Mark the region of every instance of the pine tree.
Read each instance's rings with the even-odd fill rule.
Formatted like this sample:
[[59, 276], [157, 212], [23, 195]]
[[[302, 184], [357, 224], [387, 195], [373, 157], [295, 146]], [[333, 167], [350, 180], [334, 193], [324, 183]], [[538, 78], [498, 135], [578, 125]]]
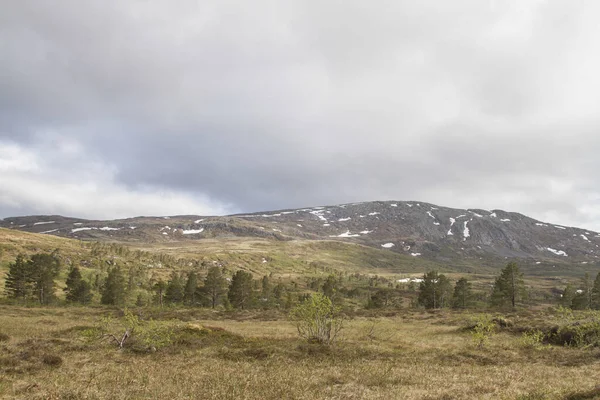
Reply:
[[262, 277], [261, 286], [261, 294], [260, 296], [263, 303], [263, 306], [268, 307], [272, 306], [272, 287], [270, 283], [270, 281], [267, 275], [266, 275]]
[[333, 275], [329, 275], [326, 280], [323, 284], [322, 288], [323, 294], [331, 300], [333, 301], [335, 295], [338, 289], [337, 280], [335, 276]]
[[470, 304], [472, 300], [472, 296], [471, 283], [465, 278], [460, 278], [455, 285], [453, 296], [453, 308], [467, 308]]
[[585, 309], [589, 309], [592, 308], [593, 288], [593, 284], [590, 275], [586, 272], [584, 277], [582, 281], [582, 289], [580, 289], [584, 292], [582, 293], [585, 298]]
[[35, 295], [41, 304], [48, 304], [54, 300], [55, 296], [55, 284], [54, 280], [58, 275], [60, 271], [60, 262], [57, 256], [57, 250], [52, 253], [40, 253], [32, 255], [27, 264], [31, 280], [34, 284]]
[[514, 308], [523, 295], [525, 290], [523, 275], [515, 262], [510, 262], [501, 272], [499, 276], [496, 278], [493, 289], [491, 299], [492, 304], [498, 306], [505, 306], [510, 305]]
[[423, 280], [419, 286], [419, 290], [418, 303], [427, 308], [431, 309], [442, 308], [448, 305], [452, 292], [452, 288], [450, 282], [446, 276], [435, 271], [430, 271], [423, 276]]
[[125, 299], [125, 292], [126, 288], [125, 279], [119, 267], [114, 267], [109, 270], [108, 275], [101, 289], [101, 303], [109, 305], [120, 305], [124, 303]]
[[276, 306], [279, 307], [282, 305], [284, 298], [285, 291], [285, 287], [282, 283], [278, 283], [273, 289], [273, 298]]
[[594, 281], [591, 293], [592, 294], [591, 299], [591, 304], [592, 308], [596, 310], [600, 310], [600, 273], [598, 273]]
[[66, 295], [66, 300], [69, 302], [78, 302], [84, 304], [91, 302], [92, 296], [91, 289], [91, 285], [86, 281], [82, 277], [80, 271], [78, 267], [73, 267], [70, 271], [66, 281], [66, 286], [63, 290], [65, 291]]
[[234, 308], [245, 309], [249, 308], [252, 304], [254, 299], [253, 284], [253, 279], [252, 274], [241, 270], [238, 270], [232, 278], [229, 288], [228, 297], [231, 304]]
[[560, 304], [564, 307], [572, 307], [573, 305], [573, 301], [574, 299], [577, 294], [575, 289], [573, 285], [569, 283], [564, 289], [560, 300]]
[[196, 302], [196, 295], [198, 288], [198, 283], [197, 274], [193, 271], [188, 273], [187, 279], [184, 291], [184, 300], [187, 304], [194, 305]]
[[176, 273], [173, 273], [170, 280], [167, 285], [165, 293], [165, 301], [173, 304], [182, 302], [184, 297], [184, 286], [181, 279], [180, 275]]
[[221, 271], [220, 267], [212, 266], [208, 271], [207, 275], [204, 280], [203, 291], [212, 309], [219, 305], [223, 297], [227, 291], [227, 282]]
[[9, 264], [9, 270], [6, 276], [5, 283], [5, 290], [6, 294], [9, 298], [20, 299], [24, 300], [31, 295], [33, 288], [33, 283], [29, 273], [28, 265], [23, 254], [19, 254], [16, 258], [15, 262]]
[[157, 299], [160, 306], [161, 307], [163, 307], [163, 303], [165, 292], [167, 285], [162, 279], [160, 280], [159, 280], [153, 285], [153, 289], [156, 293], [156, 299]]

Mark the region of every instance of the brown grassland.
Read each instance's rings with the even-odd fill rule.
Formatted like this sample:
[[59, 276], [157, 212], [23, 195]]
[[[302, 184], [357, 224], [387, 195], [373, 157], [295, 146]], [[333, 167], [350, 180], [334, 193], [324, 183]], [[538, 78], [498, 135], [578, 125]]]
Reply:
[[[23, 399], [131, 399], [154, 398], [185, 399], [565, 399], [590, 399], [600, 397], [600, 350], [593, 348], [576, 348], [526, 343], [519, 334], [499, 331], [482, 347], [476, 346], [468, 329], [471, 314], [451, 311], [429, 312], [402, 310], [394, 313], [355, 315], [347, 319], [341, 337], [333, 347], [323, 347], [303, 342], [285, 315], [277, 312], [216, 312], [200, 309], [150, 309], [134, 311], [146, 318], [153, 318], [171, 331], [173, 341], [155, 351], [118, 350], [114, 343], [90, 338], [85, 332], [91, 332], [103, 315], [115, 315], [113, 331], [119, 334], [119, 310], [97, 307], [28, 308], [15, 306], [0, 306], [0, 398]], [[512, 320], [527, 324], [545, 323], [557, 317], [550, 309], [511, 315]]]

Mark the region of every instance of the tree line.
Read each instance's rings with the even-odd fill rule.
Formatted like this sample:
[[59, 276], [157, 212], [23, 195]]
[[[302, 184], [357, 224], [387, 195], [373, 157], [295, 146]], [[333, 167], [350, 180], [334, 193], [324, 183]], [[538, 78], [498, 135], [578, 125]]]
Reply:
[[[97, 292], [100, 304], [113, 305], [131, 304], [135, 298], [136, 306], [158, 305], [162, 306], [181, 305], [215, 308], [219, 306], [238, 309], [263, 308], [280, 308], [289, 309], [309, 295], [294, 282], [287, 285], [280, 282], [274, 283], [268, 275], [256, 280], [248, 271], [238, 270], [228, 278], [229, 272], [218, 266], [208, 267], [207, 274], [202, 276], [193, 270], [186, 273], [172, 272], [168, 280], [154, 279], [143, 283], [144, 290], [134, 291], [141, 283], [135, 280], [140, 271], [130, 268], [127, 277], [119, 266], [113, 265], [106, 270], [107, 275], [104, 280], [97, 272], [95, 279], [85, 280], [77, 266], [70, 267], [64, 285], [65, 298], [68, 303], [90, 304]], [[516, 263], [511, 262], [497, 275], [489, 295], [474, 291], [471, 282], [463, 277], [454, 282], [436, 270], [425, 273], [413, 295], [386, 279], [378, 276], [363, 276], [359, 274], [331, 274], [325, 277], [306, 277], [306, 289], [322, 293], [335, 304], [340, 304], [347, 299], [364, 299], [366, 308], [400, 308], [407, 297], [413, 297], [413, 306], [430, 309], [447, 308], [465, 308], [482, 307], [484, 301], [495, 307], [515, 307], [527, 297], [523, 276]], [[5, 292], [7, 297], [23, 301], [34, 301], [44, 305], [56, 301], [56, 282], [61, 270], [60, 254], [58, 250], [50, 253], [37, 253], [28, 258], [19, 254], [11, 264], [5, 281]], [[562, 306], [578, 309], [600, 309], [600, 272], [594, 281], [587, 273], [579, 290], [571, 283], [562, 291], [559, 301]], [[348, 281], [353, 287], [344, 286], [344, 280]]]

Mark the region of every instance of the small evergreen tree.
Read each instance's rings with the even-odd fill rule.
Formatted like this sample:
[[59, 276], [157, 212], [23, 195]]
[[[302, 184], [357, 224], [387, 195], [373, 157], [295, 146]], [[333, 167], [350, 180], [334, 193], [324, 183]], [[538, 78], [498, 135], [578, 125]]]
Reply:
[[31, 295], [33, 288], [33, 282], [30, 276], [27, 262], [23, 254], [19, 254], [16, 258], [15, 262], [9, 264], [9, 270], [6, 276], [5, 283], [5, 293], [9, 298], [20, 299], [24, 300]]
[[453, 308], [468, 308], [472, 300], [472, 294], [471, 283], [465, 278], [460, 278], [455, 285], [453, 296]]
[[184, 291], [184, 299], [185, 303], [192, 305], [196, 304], [196, 296], [198, 288], [198, 283], [197, 274], [192, 271], [188, 273], [186, 284]]
[[564, 307], [569, 307], [569, 308], [573, 306], [573, 301], [577, 293], [573, 285], [569, 283], [565, 288], [560, 299], [560, 304]]
[[495, 281], [491, 297], [492, 305], [499, 306], [505, 306], [510, 305], [514, 309], [517, 303], [522, 298], [525, 291], [523, 276], [515, 262], [510, 262], [501, 272]]
[[338, 289], [338, 282], [335, 276], [333, 275], [329, 275], [323, 284], [322, 287], [323, 294], [331, 300], [333, 301], [336, 293]]
[[419, 286], [419, 290], [418, 303], [426, 308], [433, 309], [442, 308], [448, 305], [452, 292], [452, 288], [449, 280], [446, 276], [435, 271], [431, 271], [423, 275], [423, 279]]
[[163, 307], [165, 292], [167, 285], [162, 279], [160, 279], [153, 285], [153, 289], [156, 293], [156, 300], [160, 306], [161, 307]]
[[600, 310], [600, 273], [598, 273], [594, 281], [592, 289], [591, 298], [591, 304], [592, 308], [596, 310]]
[[234, 308], [245, 309], [250, 308], [254, 300], [253, 282], [253, 278], [251, 273], [239, 270], [233, 276], [229, 287], [228, 298], [231, 304]]
[[41, 304], [48, 304], [55, 299], [55, 284], [54, 280], [58, 275], [60, 271], [60, 262], [57, 256], [57, 250], [52, 253], [40, 253], [32, 255], [28, 263], [29, 276], [34, 284], [34, 288], [35, 294]]
[[184, 291], [185, 289], [181, 278], [179, 274], [174, 272], [171, 277], [167, 285], [165, 292], [165, 301], [172, 304], [181, 303], [184, 297]]
[[584, 277], [582, 280], [582, 295], [584, 296], [585, 300], [585, 309], [589, 309], [592, 308], [593, 288], [593, 284], [590, 275], [586, 272]]
[[126, 287], [125, 279], [119, 267], [114, 267], [109, 270], [108, 275], [101, 289], [101, 303], [108, 305], [119, 305], [124, 304]]
[[211, 308], [214, 308], [221, 303], [223, 297], [227, 291], [227, 282], [221, 271], [220, 267], [212, 266], [208, 271], [207, 275], [204, 280], [204, 284], [203, 289], [204, 294], [207, 298]]
[[84, 304], [90, 303], [92, 299], [91, 286], [87, 281], [83, 280], [80, 271], [78, 267], [72, 267], [68, 275], [66, 282], [66, 286], [63, 290], [65, 291], [66, 295], [66, 300], [69, 302], [78, 302]]

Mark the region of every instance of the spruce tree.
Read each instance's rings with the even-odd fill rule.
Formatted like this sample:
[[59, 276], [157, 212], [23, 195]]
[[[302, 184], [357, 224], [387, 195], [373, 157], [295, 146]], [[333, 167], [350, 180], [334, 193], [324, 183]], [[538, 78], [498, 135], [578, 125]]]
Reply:
[[91, 302], [93, 295], [91, 291], [91, 285], [86, 281], [82, 277], [80, 271], [78, 267], [73, 267], [70, 271], [66, 281], [66, 287], [63, 289], [66, 293], [66, 300], [69, 302], [78, 302], [84, 304]]
[[472, 300], [472, 296], [471, 283], [465, 278], [460, 278], [455, 285], [453, 296], [453, 308], [467, 308], [470, 304]]
[[33, 288], [33, 282], [30, 276], [28, 268], [29, 266], [23, 254], [19, 254], [16, 258], [15, 262], [9, 264], [9, 270], [6, 276], [5, 283], [5, 292], [8, 298], [20, 299], [24, 300], [31, 295]]
[[323, 294], [331, 300], [333, 301], [335, 295], [338, 289], [337, 280], [335, 276], [333, 275], [329, 275], [323, 284], [322, 288]]
[[184, 300], [187, 304], [194, 305], [196, 302], [196, 295], [198, 288], [198, 283], [197, 274], [193, 271], [188, 273], [187, 279], [184, 292]]
[[185, 289], [180, 276], [178, 273], [173, 273], [167, 285], [165, 292], [165, 301], [169, 303], [174, 304], [183, 302], [184, 294], [184, 289]]
[[600, 273], [598, 273], [594, 281], [591, 293], [592, 294], [591, 299], [591, 307], [596, 310], [600, 310]]
[[575, 289], [573, 285], [569, 283], [564, 289], [560, 300], [560, 304], [564, 307], [569, 307], [569, 308], [573, 306], [573, 301], [577, 294]]
[[223, 297], [227, 291], [227, 282], [221, 271], [220, 267], [212, 266], [208, 271], [207, 275], [204, 280], [203, 292], [207, 298], [211, 308], [215, 308], [216, 306], [220, 304]]
[[31, 280], [34, 284], [35, 298], [36, 296], [41, 304], [48, 304], [55, 299], [55, 284], [54, 280], [58, 275], [60, 271], [60, 262], [57, 256], [57, 250], [52, 253], [40, 253], [32, 255], [27, 264]]
[[523, 276], [515, 262], [510, 262], [503, 270], [502, 268], [500, 275], [496, 278], [493, 289], [491, 299], [492, 304], [496, 306], [505, 306], [510, 305], [514, 309], [518, 301], [522, 298], [525, 291]]
[[233, 276], [229, 287], [228, 298], [231, 304], [234, 308], [245, 309], [250, 308], [254, 300], [253, 283], [253, 279], [252, 274], [241, 270], [238, 270]]
[[114, 267], [109, 270], [108, 275], [101, 289], [101, 303], [108, 305], [119, 305], [124, 304], [126, 287], [125, 279], [119, 267]]
[[159, 280], [153, 285], [153, 289], [156, 293], [156, 299], [161, 307], [163, 307], [163, 303], [165, 292], [167, 285], [162, 279], [160, 280]]

